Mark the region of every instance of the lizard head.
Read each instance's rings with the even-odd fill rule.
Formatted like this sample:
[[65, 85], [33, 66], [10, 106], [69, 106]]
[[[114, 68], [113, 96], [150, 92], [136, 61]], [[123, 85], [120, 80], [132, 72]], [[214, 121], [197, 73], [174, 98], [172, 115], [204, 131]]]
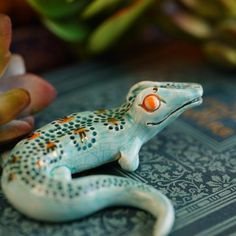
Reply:
[[161, 82], [143, 81], [134, 85], [130, 90], [127, 96], [127, 100], [131, 105], [129, 112], [131, 116], [136, 123], [144, 125], [149, 128], [157, 127], [158, 130], [160, 130], [166, 126], [172, 121], [174, 120], [187, 109], [194, 107], [202, 103], [202, 98], [203, 90], [201, 85], [194, 83], [167, 82]]

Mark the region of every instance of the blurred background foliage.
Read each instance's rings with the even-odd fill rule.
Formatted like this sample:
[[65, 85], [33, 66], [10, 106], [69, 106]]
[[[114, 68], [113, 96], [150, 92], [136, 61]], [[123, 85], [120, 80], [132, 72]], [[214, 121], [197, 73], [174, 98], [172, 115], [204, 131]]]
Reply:
[[159, 2], [156, 16], [159, 24], [164, 30], [174, 36], [178, 36], [196, 43], [200, 45], [207, 58], [218, 64], [227, 67], [236, 67], [236, 0], [163, 0]]
[[[236, 0], [111, 0], [28, 0], [28, 2], [38, 15], [47, 28], [73, 48], [80, 56], [84, 55], [88, 56], [109, 51], [120, 50], [121, 48], [128, 47], [138, 40], [150, 29], [170, 38], [184, 40], [192, 43], [199, 47], [208, 59], [216, 64], [226, 68], [236, 68]], [[0, 10], [8, 11], [12, 18], [17, 19], [17, 24], [38, 19], [37, 17], [26, 2], [22, 0], [14, 0], [10, 1], [5, 1], [0, 3]], [[158, 36], [156, 40], [158, 44]]]

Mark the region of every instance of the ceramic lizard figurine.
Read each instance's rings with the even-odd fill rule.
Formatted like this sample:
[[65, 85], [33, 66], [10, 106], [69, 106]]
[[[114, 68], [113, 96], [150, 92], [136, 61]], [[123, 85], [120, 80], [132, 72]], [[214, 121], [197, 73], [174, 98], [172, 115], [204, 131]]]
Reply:
[[135, 171], [139, 164], [139, 151], [141, 146], [179, 116], [184, 111], [201, 103], [201, 98], [203, 91], [201, 85], [190, 83], [173, 83], [144, 81], [138, 83], [131, 88], [123, 105], [115, 109], [76, 113], [55, 121], [37, 130], [29, 137], [18, 143], [10, 153], [7, 159], [3, 161], [2, 188], [5, 195], [11, 204], [22, 213], [37, 220], [57, 222], [81, 218], [108, 206], [119, 205], [132, 206], [146, 210], [158, 218], [153, 235], [168, 235], [174, 220], [174, 210], [169, 200], [157, 190], [145, 184], [121, 177], [99, 175], [72, 179], [71, 175], [109, 162], [117, 160], [122, 168], [128, 171]]

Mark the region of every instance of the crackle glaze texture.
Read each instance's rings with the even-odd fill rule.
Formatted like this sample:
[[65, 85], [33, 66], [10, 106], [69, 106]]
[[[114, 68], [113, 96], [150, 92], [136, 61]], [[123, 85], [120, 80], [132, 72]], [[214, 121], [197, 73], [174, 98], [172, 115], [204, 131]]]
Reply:
[[24, 214], [35, 219], [54, 222], [67, 221], [81, 218], [108, 206], [121, 205], [137, 207], [148, 211], [158, 218], [153, 235], [165, 235], [169, 233], [174, 221], [174, 210], [169, 200], [159, 191], [145, 184], [127, 178], [104, 175], [95, 175], [72, 180], [72, 174], [96, 167], [109, 162], [117, 160], [122, 168], [127, 171], [135, 171], [139, 164], [139, 151], [141, 146], [179, 116], [184, 111], [201, 103], [202, 87], [198, 84], [142, 81], [136, 84], [131, 88], [123, 105], [113, 109], [102, 109], [92, 112], [86, 112], [74, 113], [60, 119], [56, 120], [37, 130], [31, 135], [19, 143], [3, 161], [2, 189], [10, 203], [17, 209]]

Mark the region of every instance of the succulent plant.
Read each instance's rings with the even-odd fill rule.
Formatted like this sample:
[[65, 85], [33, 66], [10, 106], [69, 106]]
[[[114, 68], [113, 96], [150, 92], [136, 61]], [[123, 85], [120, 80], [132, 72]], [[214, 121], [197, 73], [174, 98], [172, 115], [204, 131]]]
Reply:
[[43, 21], [51, 31], [68, 42], [74, 43], [82, 48], [84, 48], [87, 53], [98, 53], [109, 48], [123, 35], [130, 29], [152, 4], [156, 0], [137, 0], [133, 1], [115, 0], [110, 1], [108, 0], [96, 0], [92, 1], [84, 0], [53, 0], [49, 1], [45, 0], [27, 0], [42, 16]]
[[5, 15], [0, 14], [0, 146], [15, 140], [29, 133], [33, 128], [34, 119], [32, 115], [42, 109], [50, 103], [55, 96], [55, 90], [50, 84], [38, 76], [31, 74], [26, 74], [25, 71], [24, 61], [22, 57], [18, 55], [10, 54], [9, 47], [11, 40], [11, 20]]
[[156, 14], [158, 21], [162, 28], [173, 35], [182, 36], [186, 39], [192, 40], [199, 43], [208, 58], [218, 64], [228, 67], [236, 68], [236, 0], [160, 0], [157, 6], [157, 10]]
[[[89, 53], [98, 53], [110, 48], [115, 42], [129, 33], [137, 24], [141, 25], [157, 23], [159, 27], [177, 37], [182, 36], [186, 40], [192, 40], [200, 45], [208, 58], [219, 64], [229, 67], [236, 67], [236, 0], [131, 0], [127, 1], [121, 0], [95, 0], [91, 1], [85, 0], [28, 0], [31, 4], [42, 16], [44, 22], [48, 28], [60, 37], [69, 42], [76, 44], [78, 49], [82, 49]], [[140, 17], [142, 21], [138, 20]]]

